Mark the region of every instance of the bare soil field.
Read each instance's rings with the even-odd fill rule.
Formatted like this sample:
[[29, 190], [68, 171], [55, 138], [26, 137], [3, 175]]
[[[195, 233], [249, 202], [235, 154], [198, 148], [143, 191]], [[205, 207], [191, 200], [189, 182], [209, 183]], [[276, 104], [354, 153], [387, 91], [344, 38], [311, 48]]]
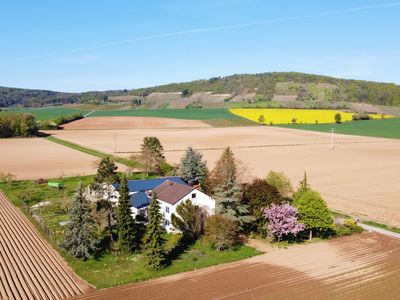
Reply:
[[95, 173], [96, 171], [93, 165], [97, 158], [46, 140], [42, 138], [38, 138], [24, 139], [16, 138], [14, 139], [0, 139], [0, 172], [8, 172], [14, 174], [19, 179], [55, 178], [61, 176], [86, 175]]
[[92, 290], [87, 284], [76, 276], [63, 260], [39, 234], [24, 215], [6, 199], [5, 195], [0, 190], [0, 299], [66, 299]]
[[113, 153], [115, 140], [118, 154], [126, 157], [139, 150], [144, 136], [157, 136], [163, 144], [167, 160], [175, 165], [179, 162], [187, 146], [192, 146], [202, 152], [211, 169], [224, 147], [230, 146], [237, 157], [252, 176], [265, 177], [269, 170], [284, 171], [296, 186], [306, 170], [311, 185], [322, 194], [332, 209], [368, 218], [394, 226], [400, 226], [400, 202], [398, 196], [400, 192], [400, 141], [395, 140], [343, 135], [335, 135], [334, 139], [335, 149], [330, 149], [330, 134], [281, 128], [261, 127], [210, 128], [166, 129], [97, 130], [69, 130], [53, 132], [54, 136], [105, 152]]
[[192, 272], [183, 273], [141, 283], [104, 290], [78, 297], [78, 299], [252, 299], [396, 299], [400, 292], [400, 261], [397, 257], [400, 253], [400, 241], [374, 233], [365, 233], [360, 235], [342, 238], [325, 242], [302, 245], [292, 246], [287, 249], [268, 248], [268, 253], [239, 262], [212, 267]]
[[211, 127], [211, 126], [201, 121], [197, 120], [169, 119], [171, 118], [143, 117], [97, 117], [93, 118], [84, 118], [64, 125], [63, 128], [66, 130], [87, 129], [114, 129], [149, 128], [200, 128]]

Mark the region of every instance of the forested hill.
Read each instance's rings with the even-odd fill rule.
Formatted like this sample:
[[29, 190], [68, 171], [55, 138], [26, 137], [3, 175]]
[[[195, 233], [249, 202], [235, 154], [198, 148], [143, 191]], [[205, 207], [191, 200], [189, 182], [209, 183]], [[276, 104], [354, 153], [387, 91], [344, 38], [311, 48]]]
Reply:
[[0, 87], [0, 107], [18, 106], [33, 107], [37, 107], [53, 105], [58, 105], [74, 103], [98, 103], [107, 102], [109, 96], [124, 95], [128, 94], [128, 90], [116, 91], [109, 91], [77, 93], [70, 93], [58, 92], [46, 90], [28, 89], [4, 87]]
[[200, 91], [236, 95], [243, 93], [255, 93], [259, 96], [268, 99], [272, 99], [276, 94], [304, 96], [304, 98], [311, 97], [317, 97], [319, 92], [323, 91], [325, 100], [361, 102], [374, 104], [391, 105], [400, 105], [400, 86], [392, 83], [385, 83], [357, 80], [342, 79], [325, 76], [291, 72], [273, 72], [269, 73], [249, 74], [242, 74], [223, 77], [216, 77], [205, 80], [199, 80], [181, 83], [175, 83], [143, 89], [134, 90], [137, 95], [146, 95], [153, 92], [178, 92], [186, 90], [190, 93]]
[[244, 74], [211, 78], [207, 80], [199, 80], [181, 83], [175, 83], [159, 86], [130, 90], [75, 93], [66, 93], [50, 91], [0, 87], [0, 107], [15, 106], [20, 105], [33, 107], [74, 103], [98, 103], [107, 102], [111, 97], [129, 95], [142, 97], [154, 92], [168, 93], [173, 92], [184, 92], [189, 95], [196, 92], [210, 92], [220, 94], [229, 94], [226, 100], [241, 94], [247, 94], [254, 98], [269, 100], [279, 96], [292, 96], [300, 100], [308, 100], [349, 101], [388, 105], [400, 105], [400, 86], [392, 83], [381, 83], [368, 81], [341, 79], [331, 77], [291, 72], [272, 72], [274, 73]]

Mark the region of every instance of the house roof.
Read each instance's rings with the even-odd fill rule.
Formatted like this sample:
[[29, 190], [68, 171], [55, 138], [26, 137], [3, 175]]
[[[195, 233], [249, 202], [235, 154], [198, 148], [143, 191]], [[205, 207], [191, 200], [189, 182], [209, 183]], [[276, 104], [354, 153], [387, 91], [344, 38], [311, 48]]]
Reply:
[[163, 201], [172, 205], [176, 204], [177, 202], [194, 190], [196, 189], [192, 187], [185, 184], [183, 184], [171, 181], [172, 180], [167, 180], [153, 190], [153, 193], [157, 194], [156, 195], [157, 199]]
[[137, 209], [139, 209], [143, 207], [148, 206], [150, 203], [151, 198], [148, 196], [146, 192], [138, 192], [133, 194], [132, 194], [130, 199], [131, 201], [131, 205]]
[[[171, 177], [166, 177], [150, 179], [142, 180], [128, 180], [128, 186], [129, 192], [140, 192], [152, 190], [166, 181], [170, 181], [181, 184], [186, 185], [186, 184], [180, 177], [174, 176], [169, 176]], [[114, 184], [113, 186], [117, 189], [119, 189], [119, 184]]]

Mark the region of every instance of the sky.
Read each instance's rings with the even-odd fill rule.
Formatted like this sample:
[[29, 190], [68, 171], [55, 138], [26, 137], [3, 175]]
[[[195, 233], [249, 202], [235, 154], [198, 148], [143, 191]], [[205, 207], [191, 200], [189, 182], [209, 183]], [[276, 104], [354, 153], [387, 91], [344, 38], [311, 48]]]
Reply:
[[400, 2], [380, 0], [333, 0], [329, 1], [311, 0], [150, 0], [146, 1], [98, 0], [63, 0], [36, 1], [3, 0], [0, 6], [2, 13], [0, 20], [0, 86], [45, 89], [69, 92], [77, 92], [93, 90], [128, 89], [242, 73], [256, 73], [276, 71], [292, 71], [326, 75], [344, 78], [400, 83]]

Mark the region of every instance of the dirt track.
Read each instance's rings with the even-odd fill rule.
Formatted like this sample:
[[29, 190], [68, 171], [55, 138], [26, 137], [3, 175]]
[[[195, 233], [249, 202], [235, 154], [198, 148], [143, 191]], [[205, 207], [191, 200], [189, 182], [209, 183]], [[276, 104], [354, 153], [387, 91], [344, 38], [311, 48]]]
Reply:
[[97, 117], [95, 118], [85, 118], [63, 125], [64, 129], [69, 130], [82, 130], [86, 129], [90, 130], [95, 129], [116, 129], [151, 128], [202, 128], [211, 127], [211, 126], [201, 121], [195, 120], [182, 120], [166, 118], [148, 117]]
[[90, 291], [89, 286], [75, 276], [63, 260], [47, 243], [37, 232], [33, 226], [20, 211], [11, 204], [6, 198], [4, 194], [0, 191], [0, 299], [66, 299]]
[[231, 299], [394, 299], [400, 295], [400, 262], [398, 258], [400, 254], [400, 241], [372, 233], [368, 233], [330, 241], [290, 247], [286, 249], [269, 248], [266, 254], [236, 263], [212, 267], [200, 270], [135, 284], [103, 290], [77, 298], [81, 299]]
[[144, 136], [156, 136], [160, 138], [165, 150], [167, 160], [172, 163], [179, 163], [186, 147], [191, 146], [201, 151], [211, 169], [225, 146], [230, 146], [237, 157], [243, 162], [251, 176], [265, 177], [269, 170], [284, 171], [296, 186], [306, 170], [312, 188], [320, 191], [332, 209], [358, 215], [395, 226], [400, 226], [400, 203], [397, 198], [400, 193], [400, 140], [394, 140], [342, 135], [335, 135], [335, 150], [330, 149], [330, 134], [272, 127], [263, 127], [160, 129], [98, 130], [69, 130], [53, 132], [58, 137], [109, 153], [114, 151], [115, 134], [118, 155], [129, 156], [132, 152], [139, 151]]

